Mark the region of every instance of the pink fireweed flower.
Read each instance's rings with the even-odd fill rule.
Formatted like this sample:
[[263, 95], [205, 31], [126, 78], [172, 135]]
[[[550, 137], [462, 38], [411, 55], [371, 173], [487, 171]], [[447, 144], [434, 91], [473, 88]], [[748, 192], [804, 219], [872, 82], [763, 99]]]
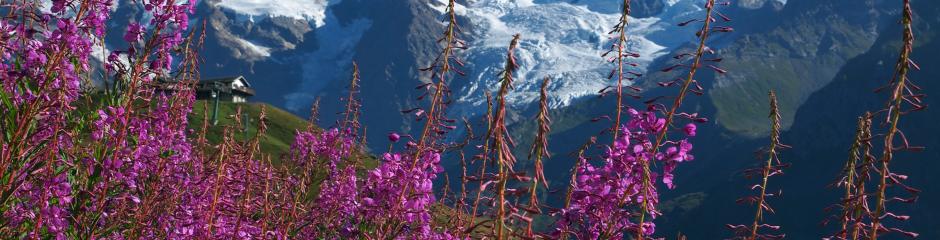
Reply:
[[694, 123], [688, 123], [683, 129], [683, 130], [687, 136], [694, 137], [696, 134], [697, 127], [696, 126]]
[[126, 32], [123, 39], [129, 43], [134, 43], [138, 42], [141, 38], [146, 29], [138, 23], [130, 23]]

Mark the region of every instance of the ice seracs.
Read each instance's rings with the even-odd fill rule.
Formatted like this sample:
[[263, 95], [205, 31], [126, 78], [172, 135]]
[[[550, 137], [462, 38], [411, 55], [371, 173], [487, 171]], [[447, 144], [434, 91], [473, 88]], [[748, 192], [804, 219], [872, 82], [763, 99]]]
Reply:
[[239, 38], [235, 38], [240, 47], [249, 51], [245, 54], [249, 54], [253, 57], [258, 57], [265, 58], [271, 56], [271, 48], [262, 46], [251, 42], [247, 40]]
[[[478, 113], [485, 102], [483, 91], [488, 90], [493, 91], [498, 85], [496, 75], [502, 66], [505, 44], [515, 32], [523, 35], [517, 55], [521, 64], [515, 90], [506, 97], [515, 106], [527, 106], [538, 99], [539, 81], [546, 76], [552, 76], [556, 79], [551, 90], [550, 107], [564, 107], [579, 98], [590, 96], [611, 83], [607, 76], [612, 66], [600, 55], [611, 45], [608, 33], [619, 18], [620, 2], [605, 0], [564, 1], [556, 0], [532, 0], [520, 1], [498, 0], [477, 0], [467, 2], [457, 10], [468, 19], [473, 40], [468, 51], [467, 62], [470, 63], [466, 84], [457, 89], [458, 100], [467, 104], [457, 104], [455, 108], [463, 112]], [[678, 28], [675, 23], [701, 11], [700, 0], [666, 0], [668, 8], [657, 16], [646, 18], [631, 18], [627, 31], [629, 35], [628, 51], [639, 53], [641, 57], [634, 60], [639, 66], [631, 71], [644, 72], [651, 62], [687, 41], [666, 37], [672, 32], [683, 32], [687, 30]], [[433, 7], [442, 3], [432, 2]]]
[[275, 17], [286, 17], [299, 20], [311, 21], [318, 27], [322, 26], [326, 17], [326, 10], [328, 6], [338, 3], [338, 0], [237, 0], [224, 0], [217, 3], [219, 7], [247, 15], [252, 19], [256, 16]]

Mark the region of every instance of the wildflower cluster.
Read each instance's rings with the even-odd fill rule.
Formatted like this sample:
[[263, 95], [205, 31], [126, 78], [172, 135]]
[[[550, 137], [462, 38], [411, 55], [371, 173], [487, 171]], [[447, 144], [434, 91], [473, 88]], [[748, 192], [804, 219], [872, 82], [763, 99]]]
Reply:
[[[601, 166], [597, 167], [581, 156], [573, 173], [565, 208], [561, 210], [562, 219], [557, 222], [556, 234], [566, 237], [572, 235], [581, 238], [622, 238], [625, 231], [635, 233], [635, 239], [644, 239], [655, 232], [655, 225], [651, 220], [660, 214], [657, 209], [659, 199], [655, 183], [660, 181], [670, 189], [674, 188], [673, 173], [678, 163], [692, 160], [691, 150], [692, 144], [686, 139], [667, 139], [668, 132], [675, 130], [685, 133], [686, 137], [696, 136], [696, 124], [707, 121], [696, 113], [687, 113], [678, 111], [687, 93], [703, 94], [702, 88], [694, 77], [703, 63], [719, 63], [721, 58], [705, 58], [715, 52], [706, 45], [710, 34], [733, 31], [730, 27], [712, 25], [718, 15], [725, 23], [731, 20], [716, 9], [716, 1], [710, 0], [705, 2], [705, 18], [694, 19], [678, 24], [683, 27], [694, 22], [702, 22], [701, 28], [696, 34], [699, 44], [695, 52], [680, 54], [674, 57], [679, 62], [661, 71], [668, 72], [684, 67], [689, 69], [687, 77], [659, 83], [661, 87], [681, 86], [671, 106], [655, 103], [663, 96], [646, 101], [647, 111], [641, 112], [631, 108], [626, 110], [632, 119], [625, 125], [620, 124], [624, 109], [623, 98], [624, 80], [635, 80], [644, 74], [624, 69], [628, 66], [637, 66], [628, 62], [628, 58], [637, 58], [639, 54], [627, 51], [625, 47], [627, 39], [626, 32], [630, 10], [630, 1], [623, 1], [620, 20], [610, 33], [618, 33], [611, 49], [602, 56], [617, 54], [608, 61], [616, 64], [616, 68], [611, 71], [610, 78], [617, 76], [617, 100], [613, 130], [614, 141], [608, 146]], [[662, 162], [662, 173], [653, 173], [652, 161]], [[704, 64], [709, 68], [720, 74], [727, 72], [713, 64]], [[677, 117], [688, 120], [687, 125], [676, 128]], [[602, 97], [611, 87], [600, 90]], [[630, 86], [636, 92], [642, 91], [638, 87]], [[637, 94], [628, 94], [639, 99]]]
[[[648, 111], [641, 112], [634, 109], [628, 109], [631, 120], [621, 128], [621, 133], [614, 143], [606, 147], [606, 153], [600, 166], [595, 166], [585, 158], [581, 158], [577, 168], [576, 178], [572, 180], [574, 187], [571, 194], [570, 205], [561, 211], [561, 219], [556, 226], [559, 234], [577, 236], [577, 239], [622, 238], [625, 232], [642, 232], [646, 236], [654, 233], [655, 225], [652, 221], [646, 222], [634, 222], [635, 213], [632, 209], [624, 208], [623, 205], [641, 206], [645, 204], [654, 218], [658, 213], [656, 206], [659, 200], [656, 188], [651, 185], [643, 185], [644, 182], [661, 182], [671, 189], [675, 187], [673, 183], [673, 172], [680, 163], [693, 160], [692, 145], [687, 139], [667, 143], [665, 151], [651, 155], [650, 148], [654, 147], [655, 137], [662, 131], [666, 131], [665, 119], [658, 117], [656, 112]], [[663, 166], [661, 173], [644, 174], [645, 169], [642, 163], [647, 159], [656, 161]], [[694, 125], [690, 123], [684, 134], [688, 137], [696, 136]]]
[[[365, 218], [374, 220], [379, 226], [385, 223], [398, 223], [396, 227], [400, 229], [401, 233], [389, 232], [379, 232], [380, 236], [409, 236], [413, 238], [429, 238], [435, 235], [431, 230], [431, 218], [430, 205], [434, 203], [436, 199], [434, 195], [432, 182], [443, 170], [440, 166], [440, 155], [436, 153], [429, 153], [421, 156], [416, 167], [412, 167], [413, 160], [406, 155], [386, 153], [383, 157], [383, 162], [378, 168], [369, 172], [368, 177], [364, 186], [363, 205], [365, 209]], [[412, 192], [406, 196], [402, 190], [407, 186], [411, 186]]]
[[[193, 95], [189, 90], [170, 96], [158, 93], [148, 86], [154, 78], [168, 76], [171, 65], [179, 63], [185, 70], [194, 63], [191, 59], [175, 62], [171, 60], [173, 55], [191, 55], [175, 50], [178, 46], [189, 52], [192, 38], [183, 37], [188, 26], [188, 16], [193, 10], [194, 2], [157, 1], [142, 2], [155, 17], [148, 22], [154, 32], [146, 40], [160, 43], [134, 51], [136, 56], [158, 55], [148, 69], [109, 68], [108, 76], [114, 76], [115, 88], [103, 94], [101, 102], [84, 101], [89, 92], [82, 88], [93, 82], [86, 73], [92, 71], [90, 62], [94, 48], [101, 44], [113, 2], [104, 0], [52, 1], [48, 11], [42, 9], [39, 0], [3, 5], [6, 16], [0, 22], [2, 89], [0, 93], [3, 132], [1, 169], [3, 174], [0, 204], [5, 222], [0, 229], [0, 235], [36, 238], [98, 238], [118, 235], [143, 237], [174, 236], [186, 228], [178, 224], [191, 220], [191, 216], [171, 215], [183, 203], [157, 201], [166, 196], [176, 199], [188, 194], [182, 185], [195, 180], [190, 171], [199, 165], [191, 158], [192, 148], [187, 139], [186, 121]], [[146, 28], [133, 26], [126, 34], [141, 38]], [[180, 85], [192, 80], [190, 72], [178, 72]], [[108, 62], [121, 62], [117, 57], [111, 57]], [[88, 108], [97, 109], [93, 111], [73, 111]]]
[[[354, 216], [361, 210], [357, 191], [360, 180], [356, 173], [356, 165], [351, 162], [355, 141], [349, 130], [344, 131], [335, 128], [318, 132], [310, 130], [298, 133], [292, 148], [293, 155], [291, 163], [301, 172], [300, 176], [287, 183], [295, 192], [292, 202], [295, 206], [290, 210], [292, 218], [296, 218], [297, 223], [291, 225], [302, 228], [299, 232], [303, 235], [315, 236], [348, 236], [356, 232]], [[314, 188], [319, 188], [319, 193], [312, 192]]]

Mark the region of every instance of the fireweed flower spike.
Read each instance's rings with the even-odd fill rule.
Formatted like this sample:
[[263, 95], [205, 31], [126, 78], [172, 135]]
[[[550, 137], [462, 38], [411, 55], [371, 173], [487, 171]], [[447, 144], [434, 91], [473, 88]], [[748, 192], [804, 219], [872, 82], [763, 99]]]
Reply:
[[[618, 137], [622, 116], [622, 112], [624, 108], [623, 103], [623, 90], [624, 80], [631, 81], [641, 75], [637, 73], [625, 70], [626, 65], [635, 65], [626, 61], [631, 57], [639, 57], [638, 53], [627, 52], [627, 48], [628, 40], [626, 30], [628, 25], [630, 10], [630, 0], [623, 0], [621, 5], [622, 6], [620, 20], [608, 34], [616, 34], [617, 41], [612, 44], [609, 50], [601, 56], [606, 57], [611, 54], [616, 54], [617, 56], [611, 57], [608, 61], [616, 64], [615, 69], [612, 69], [608, 77], [609, 80], [616, 75], [617, 81], [616, 89], [617, 99], [617, 108], [612, 131], [614, 140]], [[606, 89], [601, 91], [602, 96], [606, 94]]]
[[496, 99], [496, 106], [494, 118], [492, 120], [493, 129], [490, 133], [493, 140], [492, 148], [497, 156], [498, 173], [497, 198], [496, 203], [498, 211], [496, 217], [495, 229], [496, 233], [496, 239], [503, 239], [509, 235], [503, 235], [507, 227], [505, 223], [507, 215], [507, 211], [506, 186], [509, 179], [509, 174], [514, 172], [512, 167], [516, 161], [515, 157], [512, 152], [513, 142], [508, 132], [505, 121], [506, 115], [506, 96], [513, 87], [513, 82], [515, 79], [513, 75], [519, 66], [515, 57], [514, 52], [517, 46], [520, 38], [520, 34], [514, 35], [508, 48], [506, 61], [504, 69], [501, 74], [500, 87]]
[[440, 156], [445, 147], [437, 142], [453, 127], [448, 125], [456, 121], [445, 118], [446, 109], [450, 92], [447, 85], [447, 78], [454, 74], [464, 75], [453, 64], [460, 66], [464, 65], [457, 55], [456, 50], [468, 48], [466, 42], [459, 38], [460, 30], [457, 20], [455, 0], [450, 0], [446, 9], [445, 18], [446, 26], [443, 35], [438, 41], [443, 47], [440, 53], [430, 66], [420, 70], [431, 73], [429, 83], [421, 84], [418, 88], [427, 91], [417, 99], [420, 100], [430, 95], [430, 105], [426, 108], [415, 108], [402, 112], [415, 114], [418, 120], [424, 119], [424, 127], [415, 143], [408, 141], [409, 153], [386, 153], [380, 166], [369, 173], [363, 198], [365, 219], [373, 220], [377, 229], [375, 236], [380, 238], [409, 237], [425, 238], [439, 235], [431, 231], [429, 206], [435, 202], [432, 182], [442, 170], [440, 166]]
[[[917, 233], [910, 232], [896, 228], [885, 227], [882, 221], [889, 219], [900, 221], [909, 220], [908, 216], [895, 214], [888, 210], [887, 206], [888, 198], [886, 192], [889, 186], [900, 186], [915, 197], [910, 201], [899, 201], [912, 203], [919, 191], [904, 184], [907, 176], [892, 172], [889, 167], [896, 151], [904, 150], [913, 151], [919, 150], [921, 148], [910, 146], [899, 128], [899, 123], [901, 116], [911, 112], [925, 109], [921, 99], [924, 95], [915, 93], [920, 89], [907, 77], [912, 67], [917, 68], [917, 66], [910, 57], [914, 47], [913, 14], [909, 0], [902, 0], [903, 5], [902, 18], [901, 22], [903, 26], [903, 45], [896, 63], [894, 76], [889, 83], [891, 92], [890, 99], [885, 109], [886, 113], [885, 125], [889, 127], [884, 135], [883, 153], [878, 160], [880, 165], [877, 171], [880, 176], [877, 189], [875, 193], [876, 199], [874, 205], [875, 209], [870, 213], [871, 226], [868, 234], [869, 240], [876, 240], [880, 234], [893, 232], [900, 233], [909, 237], [918, 237]], [[900, 135], [903, 146], [895, 146], [896, 139]]]
[[[343, 120], [338, 124], [343, 134], [352, 140], [351, 147], [353, 152], [359, 152], [358, 148], [360, 147], [364, 147], [366, 143], [366, 129], [360, 124], [359, 120], [361, 113], [361, 101], [359, 95], [359, 87], [360, 77], [358, 64], [354, 61], [352, 63], [353, 68], [348, 89], [348, 94], [346, 98], [346, 106], [342, 114]], [[361, 159], [352, 159], [356, 168], [361, 165], [359, 161]], [[361, 136], [361, 138], [358, 146], [356, 144], [355, 139]], [[360, 130], [362, 131], [360, 136]]]
[[419, 97], [419, 101], [429, 94], [431, 97], [428, 109], [419, 108], [414, 112], [418, 119], [425, 118], [425, 125], [416, 144], [413, 161], [417, 161], [422, 152], [428, 150], [427, 147], [434, 147], [436, 138], [437, 139], [446, 132], [445, 122], [443, 118], [447, 101], [450, 91], [447, 85], [447, 78], [452, 74], [464, 75], [464, 73], [457, 69], [452, 64], [460, 66], [464, 65], [463, 61], [457, 56], [456, 50], [465, 49], [468, 47], [466, 42], [459, 37], [461, 31], [457, 21], [456, 8], [455, 0], [449, 0], [446, 10], [446, 26], [443, 35], [438, 41], [444, 45], [440, 53], [430, 67], [425, 68], [420, 70], [431, 73], [430, 82], [419, 86], [428, 92]]
[[865, 225], [864, 218], [869, 217], [867, 213], [869, 207], [868, 203], [869, 195], [865, 187], [869, 182], [871, 178], [871, 172], [876, 169], [875, 164], [877, 160], [873, 153], [874, 146], [872, 142], [873, 138], [872, 131], [873, 116], [870, 112], [866, 112], [861, 118], [862, 123], [860, 143], [859, 156], [858, 164], [854, 171], [856, 176], [849, 192], [852, 195], [846, 199], [851, 202], [845, 206], [851, 206], [843, 211], [850, 212], [848, 221], [852, 224], [851, 239], [860, 239], [859, 236], [864, 233]]
[[[696, 114], [679, 113], [678, 110], [689, 91], [698, 94], [702, 90], [695, 78], [698, 69], [705, 63], [718, 74], [722, 74], [726, 71], [712, 64], [719, 62], [705, 59], [705, 55], [714, 51], [706, 45], [709, 37], [713, 33], [720, 33], [730, 29], [717, 30], [712, 24], [717, 21], [714, 15], [719, 15], [724, 23], [731, 20], [717, 11], [715, 0], [707, 0], [704, 6], [706, 11], [704, 19], [695, 19], [678, 24], [682, 26], [693, 22], [702, 22], [702, 27], [695, 33], [699, 41], [698, 46], [694, 54], [681, 54], [675, 57], [681, 61], [691, 56], [691, 63], [677, 65], [689, 68], [687, 76], [682, 80], [678, 94], [665, 116], [662, 129], [657, 129], [652, 147], [645, 149], [649, 156], [660, 156], [659, 149], [667, 141], [666, 134], [674, 122], [674, 117], [677, 115], [686, 117], [694, 121], [705, 121]], [[653, 230], [646, 228], [647, 214], [655, 218], [656, 214], [655, 207], [656, 202], [655, 191], [651, 176], [649, 158], [644, 157], [640, 159], [642, 167], [642, 186], [640, 190], [641, 202], [638, 223], [643, 224], [643, 229], [636, 229], [636, 239], [645, 239], [644, 236], [652, 234]], [[667, 185], [672, 189], [671, 175], [664, 175], [664, 181], [668, 179]], [[659, 85], [666, 86], [673, 86], [678, 79], [674, 82]], [[671, 71], [679, 67], [668, 67], [664, 72]], [[684, 130], [689, 134], [695, 131]], [[730, 3], [724, 2], [720, 5], [727, 5]], [[694, 84], [695, 88], [691, 88]]]
[[347, 131], [351, 135], [355, 136], [361, 126], [359, 122], [361, 103], [358, 96], [360, 78], [358, 64], [354, 61], [352, 64], [353, 69], [351, 79], [348, 88], [348, 95], [346, 98], [346, 106], [343, 115], [343, 119], [340, 126], [342, 131]]
[[[455, 214], [456, 216], [453, 223], [454, 230], [458, 231], [455, 236], [459, 238], [465, 235], [466, 226], [469, 224], [464, 217], [466, 214], [467, 208], [467, 204], [468, 192], [467, 185], [469, 182], [466, 157], [464, 152], [460, 150], [459, 154], [461, 170], [461, 177], [460, 194], [457, 198], [455, 205], [458, 210]], [[472, 134], [472, 130], [468, 130], [468, 134]], [[469, 123], [466, 124], [469, 126]]]
[[[530, 191], [530, 203], [527, 211], [535, 213], [542, 213], [541, 209], [538, 202], [537, 191], [540, 182], [547, 190], [548, 184], [543, 171], [543, 157], [550, 157], [548, 150], [548, 135], [551, 130], [550, 126], [551, 122], [548, 111], [548, 86], [550, 81], [550, 77], [545, 77], [540, 88], [540, 107], [536, 118], [539, 124], [539, 128], [537, 132], [528, 157], [530, 159], [535, 158], [535, 164], [534, 175]], [[526, 234], [529, 237], [533, 237], [532, 221], [529, 221]]]
[[[492, 123], [493, 115], [493, 101], [491, 93], [485, 90], [484, 94], [486, 98], [487, 109], [484, 119], [486, 126], [486, 132], [482, 135], [483, 143], [480, 147], [482, 148], [481, 153], [478, 157], [482, 159], [479, 176], [477, 175], [481, 184], [477, 192], [472, 208], [469, 223], [472, 224], [475, 222], [479, 207], [479, 205], [483, 197], [483, 193], [487, 185], [484, 180], [487, 175], [486, 172], [490, 158], [489, 153], [490, 149], [489, 144], [493, 127]], [[471, 226], [468, 231], [472, 231], [474, 230]]]
[[[621, 135], [613, 144], [606, 146], [602, 166], [596, 166], [581, 157], [577, 167], [570, 197], [569, 206], [561, 210], [561, 218], [556, 225], [558, 233], [563, 236], [573, 235], [580, 239], [615, 239], [624, 237], [625, 232], [642, 231], [644, 235], [652, 234], [655, 226], [650, 222], [632, 222], [637, 213], [624, 205], [636, 206], [645, 202], [654, 203], [659, 200], [655, 188], [646, 188], [647, 195], [643, 195], [644, 181], [654, 181], [661, 178], [664, 184], [672, 188], [672, 173], [679, 163], [693, 160], [691, 143], [686, 139], [668, 143], [667, 150], [656, 155], [650, 155], [648, 149], [652, 147], [652, 142], [657, 133], [665, 129], [665, 119], [657, 117], [655, 111], [643, 112], [628, 108], [631, 120], [621, 128]], [[663, 166], [661, 174], [643, 175], [643, 159], [653, 159]], [[651, 199], [645, 200], [648, 195]], [[655, 208], [650, 210], [656, 212]]]
[[[355, 204], [345, 205], [338, 209], [337, 204], [354, 202], [356, 191], [347, 191], [350, 186], [356, 184], [355, 176], [350, 176], [349, 172], [354, 165], [345, 160], [349, 158], [355, 141], [352, 137], [335, 128], [318, 132], [306, 131], [298, 133], [294, 143], [291, 148], [291, 162], [305, 172], [299, 180], [298, 185], [299, 199], [294, 200], [297, 210], [304, 209], [311, 209], [310, 215], [295, 213], [301, 222], [308, 222], [312, 224], [311, 228], [317, 228], [324, 232], [332, 232], [344, 226], [336, 222], [341, 220], [336, 218], [350, 214], [355, 211]], [[321, 194], [316, 200], [305, 198], [312, 184], [320, 184]], [[315, 182], [315, 178], [325, 174], [327, 179], [321, 183]], [[313, 233], [309, 228], [304, 228], [300, 232]], [[326, 219], [332, 219], [338, 221], [332, 222]], [[331, 194], [324, 192], [337, 191]], [[337, 208], [325, 209], [329, 206]], [[331, 211], [343, 210], [337, 213]]]
[[[658, 201], [654, 180], [661, 176], [663, 183], [670, 188], [674, 188], [672, 172], [679, 162], [693, 160], [690, 152], [692, 145], [687, 140], [675, 141], [667, 141], [666, 134], [672, 127], [675, 116], [687, 118], [694, 122], [702, 122], [706, 120], [695, 114], [677, 112], [687, 92], [695, 93], [701, 89], [693, 78], [701, 63], [715, 61], [703, 60], [704, 55], [712, 51], [705, 45], [712, 30], [713, 14], [718, 14], [715, 8], [715, 1], [710, 0], [705, 3], [706, 17], [701, 20], [693, 20], [679, 25], [686, 25], [694, 21], [701, 21], [703, 25], [697, 36], [699, 40], [699, 46], [694, 54], [682, 54], [675, 59], [686, 61], [692, 56], [691, 64], [685, 64], [690, 70], [684, 81], [678, 80], [668, 84], [660, 84], [666, 87], [681, 83], [681, 91], [670, 109], [656, 109], [661, 105], [650, 104], [649, 111], [641, 112], [630, 108], [628, 112], [633, 118], [626, 126], [614, 126], [619, 130], [613, 135], [617, 136], [608, 151], [603, 168], [596, 168], [583, 159], [578, 164], [572, 182], [573, 190], [564, 210], [562, 219], [558, 223], [558, 233], [563, 237], [574, 235], [580, 238], [613, 238], [622, 237], [623, 231], [634, 231], [636, 239], [643, 239], [654, 232], [654, 224], [646, 220], [646, 214], [655, 217], [658, 213], [655, 207]], [[663, 174], [652, 175], [650, 165], [652, 160], [664, 161]], [[684, 126], [681, 130], [689, 137], [696, 135], [696, 128], [693, 124]], [[610, 60], [622, 64], [622, 57], [636, 57], [635, 53], [619, 52], [620, 57]], [[621, 179], [622, 183], [612, 184], [597, 179]], [[626, 205], [636, 206], [638, 213], [632, 213], [626, 210]], [[665, 118], [656, 117], [659, 110], [668, 111]], [[625, 1], [623, 14], [629, 13], [628, 2]], [[659, 147], [667, 147], [665, 152], [659, 153]], [[638, 215], [638, 221], [634, 223], [631, 218]], [[606, 197], [599, 197], [597, 190], [602, 195], [611, 195]], [[625, 28], [625, 23], [616, 27]], [[671, 66], [667, 71], [678, 68]], [[622, 69], [620, 78], [624, 77]], [[639, 74], [631, 74], [638, 78]], [[617, 72], [616, 68], [611, 75]], [[723, 17], [727, 21], [731, 20]]]
[[[378, 228], [383, 231], [377, 234], [391, 236], [404, 236], [400, 232], [409, 224], [416, 225], [406, 227], [416, 233], [424, 235], [430, 234], [428, 206], [433, 200], [431, 180], [440, 172], [438, 164], [443, 147], [437, 143], [450, 129], [449, 120], [444, 117], [450, 91], [447, 85], [447, 78], [454, 74], [464, 75], [453, 64], [460, 66], [464, 65], [457, 55], [456, 50], [468, 48], [466, 42], [459, 38], [461, 30], [458, 25], [455, 0], [450, 0], [445, 11], [446, 26], [443, 35], [438, 41], [443, 46], [439, 54], [429, 67], [420, 70], [430, 73], [430, 82], [419, 85], [417, 89], [422, 89], [426, 92], [418, 97], [418, 101], [430, 96], [430, 105], [426, 108], [415, 108], [403, 111], [405, 113], [413, 113], [418, 120], [424, 120], [424, 127], [416, 141], [407, 144], [411, 152], [404, 155], [390, 153], [385, 155], [383, 164], [370, 175], [366, 186], [368, 191], [380, 191], [373, 193], [382, 195], [380, 199], [364, 198], [376, 204], [365, 203], [377, 209], [386, 205], [388, 213], [375, 212], [371, 214], [391, 218], [400, 223], [384, 223]], [[396, 172], [402, 176], [414, 176], [413, 180], [398, 180], [382, 177], [383, 173], [392, 174]], [[385, 192], [394, 190], [400, 192], [396, 194], [389, 194]], [[414, 233], [404, 233], [408, 236]]]
[[[872, 145], [871, 141], [872, 137], [871, 129], [872, 125], [871, 113], [866, 112], [863, 116], [858, 118], [858, 120], [855, 138], [849, 152], [849, 156], [842, 174], [835, 185], [846, 190], [839, 204], [834, 204], [831, 208], [840, 208], [839, 213], [832, 217], [841, 223], [841, 230], [825, 238], [826, 239], [858, 239], [861, 233], [861, 229], [865, 228], [863, 211], [867, 206], [867, 201], [866, 184], [870, 178], [870, 172], [873, 168], [874, 158], [871, 153]], [[829, 218], [823, 224], [828, 224]]]
[[759, 168], [749, 169], [745, 171], [745, 175], [749, 178], [753, 175], [760, 174], [761, 180], [759, 184], [753, 186], [751, 190], [758, 190], [758, 196], [751, 196], [739, 199], [738, 203], [754, 203], [757, 210], [753, 222], [750, 226], [728, 224], [727, 227], [734, 231], [737, 239], [751, 240], [766, 239], [782, 239], [786, 235], [777, 235], [761, 233], [760, 229], [779, 230], [779, 226], [771, 225], [763, 223], [763, 220], [765, 212], [774, 213], [773, 209], [767, 202], [767, 197], [779, 195], [767, 192], [768, 181], [771, 176], [782, 174], [782, 170], [788, 166], [788, 164], [782, 164], [778, 156], [778, 150], [787, 148], [789, 147], [781, 143], [779, 139], [780, 131], [780, 114], [778, 110], [777, 99], [774, 91], [769, 91], [770, 107], [771, 131], [770, 138], [771, 142], [767, 149], [762, 150], [766, 155], [766, 160], [764, 165]]

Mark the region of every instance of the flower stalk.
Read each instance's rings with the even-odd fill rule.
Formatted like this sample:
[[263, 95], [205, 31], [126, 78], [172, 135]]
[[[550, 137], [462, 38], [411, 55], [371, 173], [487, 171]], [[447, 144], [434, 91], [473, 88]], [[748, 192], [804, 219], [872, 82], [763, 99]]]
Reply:
[[506, 96], [511, 89], [513, 89], [514, 73], [519, 66], [515, 57], [514, 52], [518, 45], [520, 33], [513, 36], [508, 49], [506, 61], [500, 82], [501, 84], [496, 99], [496, 109], [492, 124], [493, 128], [491, 133], [493, 141], [493, 148], [497, 156], [498, 171], [497, 200], [496, 230], [496, 239], [503, 239], [508, 237], [506, 221], [507, 215], [506, 206], [508, 202], [506, 198], [506, 186], [509, 179], [509, 174], [513, 172], [513, 166], [516, 160], [512, 152], [512, 140], [508, 133], [505, 122], [507, 105]]
[[[749, 240], [757, 240], [758, 238], [775, 237], [762, 234], [759, 233], [759, 228], [761, 228], [765, 211], [773, 212], [772, 208], [766, 203], [768, 181], [771, 176], [782, 173], [780, 160], [778, 156], [778, 149], [787, 147], [780, 143], [780, 115], [776, 95], [774, 91], [770, 91], [769, 95], [770, 101], [771, 132], [770, 135], [771, 143], [766, 151], [767, 157], [766, 163], [761, 170], [761, 174], [762, 180], [759, 186], [759, 193], [756, 204], [757, 208], [753, 222], [751, 226]], [[771, 228], [777, 229], [780, 227], [772, 227]]]
[[[899, 128], [899, 122], [902, 115], [906, 113], [905, 104], [909, 104], [914, 107], [912, 111], [922, 110], [921, 99], [922, 95], [913, 94], [918, 88], [912, 88], [908, 76], [912, 66], [916, 66], [910, 58], [914, 48], [913, 15], [910, 0], [902, 0], [903, 9], [901, 22], [903, 29], [902, 47], [895, 68], [895, 73], [891, 83], [891, 96], [886, 108], [887, 116], [885, 122], [888, 128], [884, 136], [883, 152], [878, 161], [880, 165], [877, 171], [880, 176], [876, 192], [875, 209], [871, 214], [871, 225], [868, 235], [870, 240], [876, 240], [882, 231], [893, 232], [898, 232], [915, 238], [918, 234], [894, 228], [887, 228], [883, 226], [882, 219], [889, 217], [902, 221], [907, 220], [908, 216], [901, 216], [888, 212], [886, 205], [886, 192], [889, 185], [904, 185], [900, 182], [907, 177], [896, 174], [890, 170], [890, 164], [894, 157], [895, 150], [917, 150], [908, 145]], [[905, 145], [899, 147], [895, 146], [896, 138], [900, 135]], [[907, 191], [916, 195], [919, 191], [905, 186]]]
[[[626, 33], [626, 29], [628, 25], [631, 10], [630, 7], [630, 0], [623, 0], [621, 4], [621, 15], [619, 21], [611, 32], [617, 34], [617, 42], [611, 46], [616, 49], [616, 68], [612, 71], [616, 71], [617, 75], [617, 84], [616, 88], [617, 98], [616, 116], [614, 120], [613, 133], [612, 131], [613, 139], [617, 139], [620, 133], [622, 114], [624, 108], [623, 103], [623, 87], [627, 72], [625, 70], [626, 59], [631, 56], [638, 56], [638, 54], [628, 52], [626, 48], [628, 39]], [[632, 74], [637, 77], [636, 73], [630, 72]], [[610, 52], [604, 54], [604, 56], [608, 55]], [[632, 80], [633, 78], [627, 79]]]
[[[534, 176], [531, 181], [528, 211], [535, 213], [542, 213], [541, 208], [538, 202], [538, 197], [537, 193], [540, 182], [547, 190], [548, 184], [544, 174], [543, 157], [550, 157], [548, 150], [548, 135], [551, 130], [550, 126], [551, 122], [548, 111], [548, 86], [550, 81], [550, 77], [545, 77], [540, 88], [540, 107], [536, 117], [539, 127], [532, 145], [528, 158], [530, 159], [535, 158], [534, 165]], [[527, 237], [534, 237], [533, 226], [533, 222], [529, 220], [526, 233]]]
[[[664, 128], [660, 131], [655, 139], [653, 147], [648, 149], [651, 156], [655, 156], [666, 139], [668, 129], [673, 123], [675, 117], [691, 86], [697, 82], [694, 79], [698, 70], [702, 65], [705, 54], [711, 50], [707, 47], [706, 43], [711, 33], [716, 31], [711, 25], [714, 21], [713, 13], [717, 11], [715, 10], [716, 4], [715, 0], [707, 0], [705, 4], [705, 18], [701, 20], [703, 24], [701, 28], [697, 33], [699, 42], [694, 54], [692, 62], [689, 66], [689, 71], [681, 85], [680, 89], [665, 117]], [[647, 215], [654, 215], [649, 213], [652, 207], [650, 200], [651, 199], [650, 190], [653, 186], [650, 180], [650, 159], [641, 159], [642, 167], [642, 185], [641, 189], [642, 203], [640, 207], [639, 218], [638, 223], [642, 225], [646, 222]], [[645, 235], [641, 228], [636, 231], [635, 239], [644, 239]], [[688, 24], [688, 22], [680, 24], [681, 25]], [[724, 21], [731, 21], [727, 19]]]

